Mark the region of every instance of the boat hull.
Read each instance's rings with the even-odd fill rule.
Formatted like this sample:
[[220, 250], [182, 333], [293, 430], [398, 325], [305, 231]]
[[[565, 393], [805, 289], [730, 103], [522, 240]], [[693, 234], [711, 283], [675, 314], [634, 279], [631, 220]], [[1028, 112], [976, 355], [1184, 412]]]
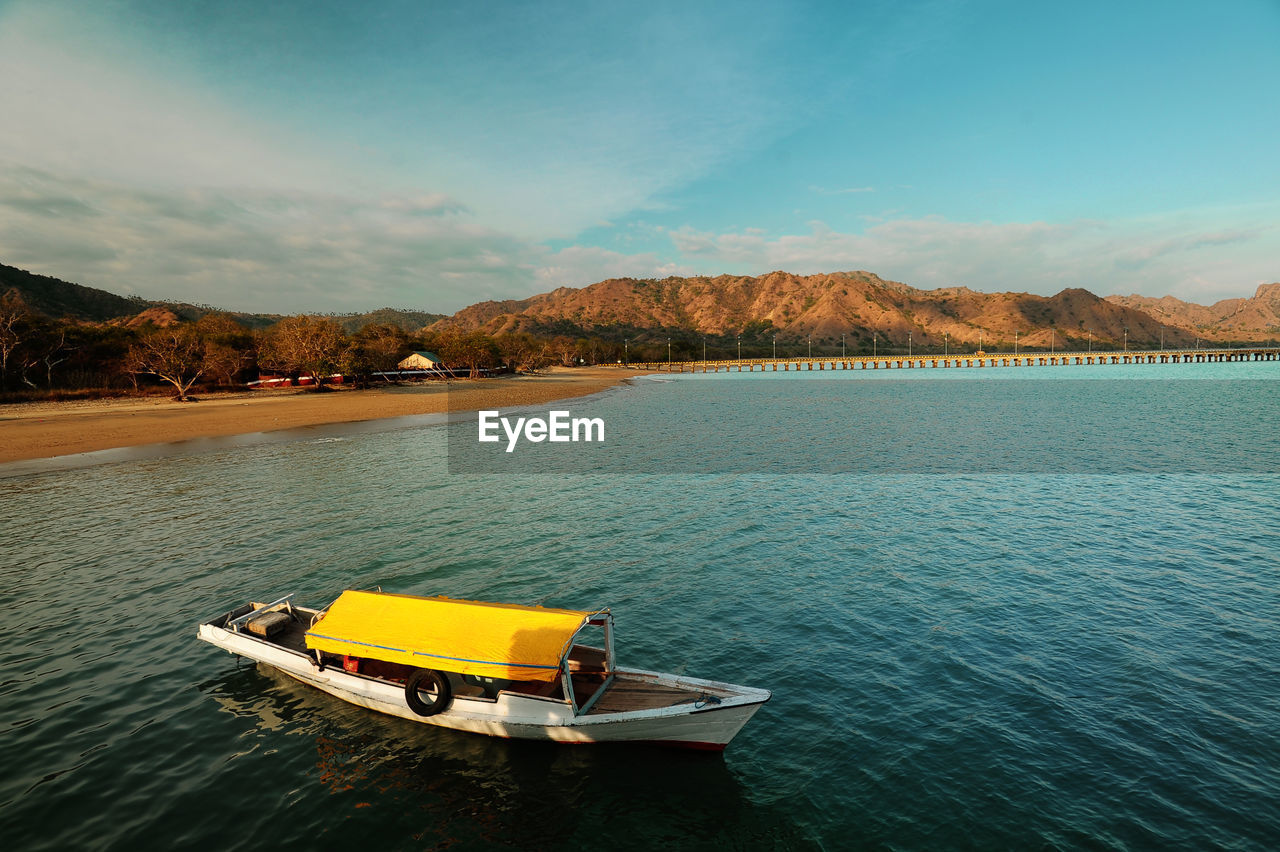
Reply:
[[230, 631], [208, 623], [199, 626], [198, 637], [231, 653], [269, 665], [294, 678], [352, 704], [413, 721], [489, 736], [574, 743], [647, 742], [707, 750], [722, 750], [770, 696], [768, 691], [717, 682], [636, 670], [618, 669], [616, 678], [716, 695], [709, 701], [617, 712], [577, 714], [565, 700], [504, 691], [494, 699], [455, 695], [446, 710], [431, 716], [420, 716], [407, 705], [403, 686], [334, 667], [319, 668], [311, 657], [243, 632]]

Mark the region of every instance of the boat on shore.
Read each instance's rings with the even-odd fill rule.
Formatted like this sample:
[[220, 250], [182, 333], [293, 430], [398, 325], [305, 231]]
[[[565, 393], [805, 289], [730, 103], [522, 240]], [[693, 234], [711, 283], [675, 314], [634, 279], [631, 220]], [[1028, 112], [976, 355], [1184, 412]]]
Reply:
[[[368, 382], [387, 382], [468, 379], [474, 377], [489, 378], [503, 371], [483, 367], [473, 370], [463, 367], [437, 367], [430, 369], [410, 369], [372, 372], [366, 375]], [[248, 389], [257, 390], [313, 386], [317, 380], [312, 375], [279, 375], [263, 373], [258, 378], [244, 383]], [[320, 378], [324, 385], [350, 384], [359, 380], [360, 376], [336, 373]]]
[[609, 610], [582, 611], [348, 590], [322, 610], [293, 605], [291, 595], [268, 604], [248, 603], [198, 625], [198, 638], [237, 655], [263, 663], [350, 703], [395, 716], [459, 730], [504, 737], [576, 743], [645, 742], [721, 751], [771, 696], [768, 690], [641, 670], [617, 668], [613, 651], [613, 617]]

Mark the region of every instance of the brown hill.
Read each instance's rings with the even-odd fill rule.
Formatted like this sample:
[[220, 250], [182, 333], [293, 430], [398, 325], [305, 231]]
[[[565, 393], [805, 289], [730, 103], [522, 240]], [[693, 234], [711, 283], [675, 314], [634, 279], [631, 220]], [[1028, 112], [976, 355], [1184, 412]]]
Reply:
[[[149, 321], [163, 327], [178, 321], [193, 321], [216, 309], [211, 306], [141, 299], [135, 296], [126, 297], [90, 287], [0, 264], [0, 293], [15, 290], [30, 310], [52, 319], [66, 319], [91, 323], [106, 322], [133, 327]], [[233, 317], [242, 324], [252, 328], [266, 327], [281, 318], [273, 315], [234, 313]]]
[[117, 321], [129, 328], [140, 328], [145, 325], [149, 324], [159, 328], [169, 328], [178, 324], [182, 321], [177, 314], [167, 308], [161, 307], [151, 307], [130, 318]]
[[1102, 299], [1083, 289], [1067, 289], [1050, 298], [1022, 293], [985, 294], [962, 287], [923, 291], [861, 271], [802, 276], [777, 271], [759, 277], [723, 276], [655, 280], [611, 279], [580, 289], [562, 288], [522, 300], [478, 303], [432, 325], [431, 331], [452, 327], [496, 333], [519, 331], [649, 339], [666, 335], [686, 342], [703, 334], [723, 339], [739, 336], [758, 345], [776, 335], [779, 341], [811, 340], [828, 351], [844, 337], [850, 351], [871, 350], [874, 346], [894, 350], [912, 345], [921, 349], [981, 345], [987, 349], [1088, 347], [1108, 348], [1124, 344], [1126, 329], [1130, 346], [1158, 346], [1191, 344], [1195, 335], [1161, 323], [1144, 312]]
[[22, 269], [0, 264], [0, 292], [15, 290], [30, 309], [48, 317], [58, 319], [65, 317], [78, 320], [99, 321], [133, 315], [154, 304], [140, 299], [120, 296], [109, 292], [64, 281], [52, 277], [34, 274]]
[[1186, 302], [1171, 296], [1157, 298], [1135, 295], [1106, 297], [1111, 303], [1145, 312], [1166, 325], [1175, 326], [1202, 338], [1217, 342], [1259, 342], [1280, 340], [1280, 283], [1272, 283], [1259, 286], [1254, 297], [1223, 300], [1207, 306]]
[[[101, 290], [0, 264], [0, 294], [14, 289], [32, 311], [52, 319], [68, 319], [86, 322], [108, 322], [133, 328], [148, 323], [161, 327], [197, 320], [211, 312], [225, 312], [219, 308], [182, 302], [147, 300], [135, 296], [125, 297]], [[387, 308], [363, 313], [329, 314], [351, 334], [373, 323], [396, 325], [408, 332], [440, 319], [442, 314]], [[254, 329], [268, 328], [283, 317], [278, 314], [230, 312], [230, 316], [242, 325]]]

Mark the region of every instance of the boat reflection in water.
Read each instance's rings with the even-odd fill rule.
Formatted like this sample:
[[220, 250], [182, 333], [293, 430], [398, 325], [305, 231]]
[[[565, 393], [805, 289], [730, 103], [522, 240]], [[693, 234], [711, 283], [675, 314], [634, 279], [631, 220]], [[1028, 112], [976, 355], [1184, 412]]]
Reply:
[[245, 771], [270, 773], [281, 788], [290, 790], [289, 813], [305, 821], [310, 810], [328, 826], [324, 840], [402, 845], [406, 837], [426, 845], [459, 848], [518, 845], [523, 848], [565, 848], [597, 843], [606, 832], [613, 848], [644, 848], [666, 841], [737, 847], [756, 838], [770, 847], [803, 848], [808, 844], [782, 808], [767, 801], [768, 791], [759, 791], [762, 801], [753, 802], [730, 767], [717, 754], [669, 749], [639, 749], [619, 744], [570, 749], [553, 743], [480, 737], [366, 711], [306, 686], [270, 666], [257, 663], [201, 685], [226, 713], [248, 724], [235, 760], [251, 766]]

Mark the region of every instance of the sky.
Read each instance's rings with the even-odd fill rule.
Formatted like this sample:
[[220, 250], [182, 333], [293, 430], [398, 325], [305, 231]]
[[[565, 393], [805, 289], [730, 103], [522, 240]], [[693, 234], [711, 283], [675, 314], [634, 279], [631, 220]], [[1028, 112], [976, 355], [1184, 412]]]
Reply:
[[1071, 286], [1107, 294], [1171, 295], [1204, 304], [1245, 295], [1280, 276], [1280, 5], [1276, 0], [1077, 2], [645, 2], [240, 2], [236, 0], [0, 0], [0, 262], [119, 293], [261, 312], [363, 311], [386, 306], [448, 313], [485, 299], [517, 298], [615, 277], [868, 271], [921, 288], [958, 286], [1049, 295]]

